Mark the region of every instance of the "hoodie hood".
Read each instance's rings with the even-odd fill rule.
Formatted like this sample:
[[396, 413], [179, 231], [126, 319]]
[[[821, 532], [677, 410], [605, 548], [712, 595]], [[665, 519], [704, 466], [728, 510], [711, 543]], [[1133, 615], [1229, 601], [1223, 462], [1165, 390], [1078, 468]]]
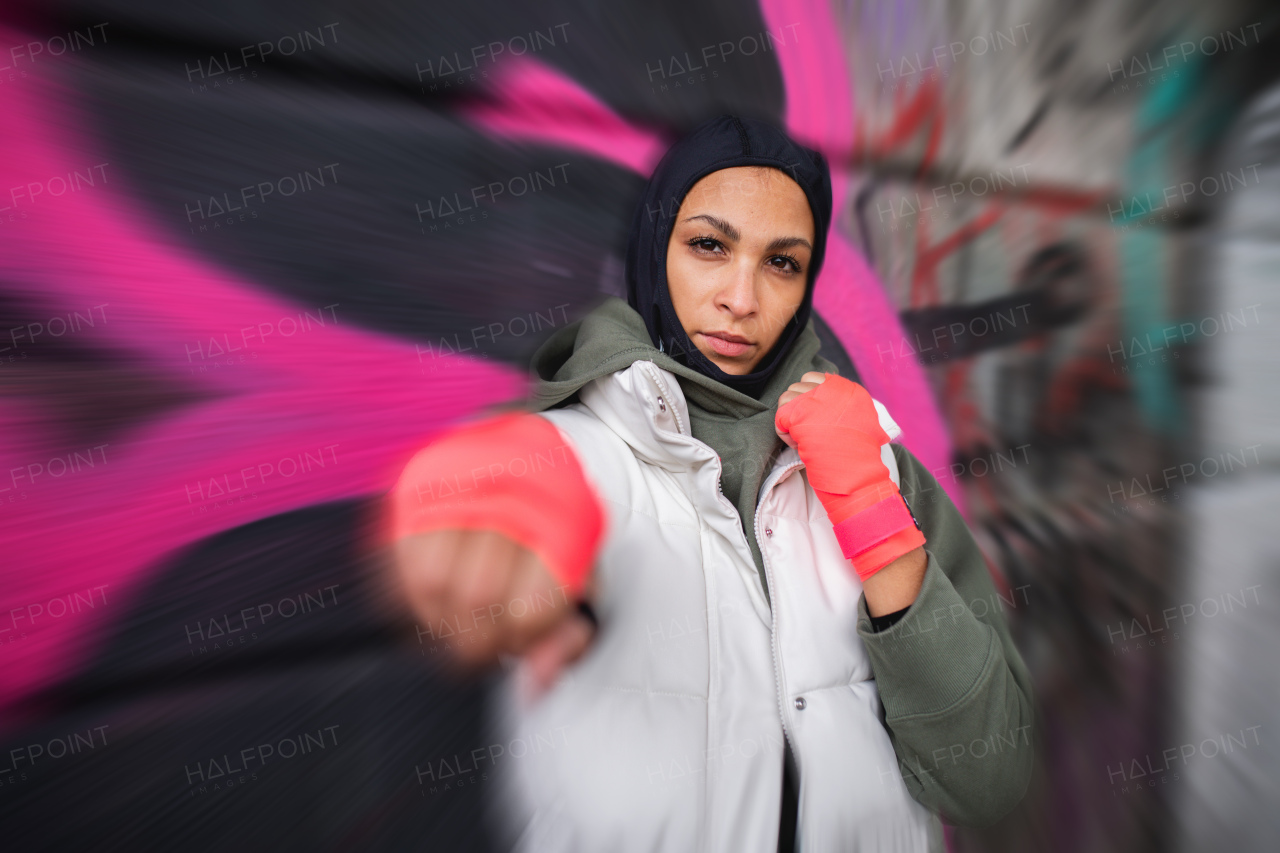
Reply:
[[[650, 343], [683, 365], [749, 397], [760, 397], [809, 321], [815, 279], [822, 266], [832, 210], [832, 191], [828, 166], [820, 153], [795, 143], [777, 127], [763, 121], [728, 115], [706, 122], [670, 148], [656, 168], [635, 211], [626, 260], [627, 302], [640, 316]], [[692, 344], [677, 316], [668, 289], [666, 270], [667, 250], [676, 217], [686, 195], [699, 180], [715, 171], [742, 166], [762, 166], [780, 169], [804, 191], [814, 220], [815, 241], [808, 269], [804, 299], [777, 342], [750, 374], [736, 375], [724, 372]]]

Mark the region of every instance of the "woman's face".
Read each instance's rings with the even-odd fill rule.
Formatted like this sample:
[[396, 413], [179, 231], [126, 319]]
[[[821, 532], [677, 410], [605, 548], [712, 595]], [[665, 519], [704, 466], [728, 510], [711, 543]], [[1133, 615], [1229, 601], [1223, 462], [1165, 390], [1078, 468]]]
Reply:
[[813, 218], [805, 193], [786, 173], [770, 167], [733, 167], [711, 173], [696, 183], [682, 202], [668, 245], [666, 267], [670, 296], [680, 322], [694, 346], [725, 373], [739, 375], [750, 373], [777, 341], [803, 300], [815, 235]]

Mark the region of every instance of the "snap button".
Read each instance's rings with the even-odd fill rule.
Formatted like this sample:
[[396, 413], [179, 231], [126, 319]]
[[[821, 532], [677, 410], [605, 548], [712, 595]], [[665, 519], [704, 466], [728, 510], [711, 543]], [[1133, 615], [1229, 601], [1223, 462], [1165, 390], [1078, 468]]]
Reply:
[[796, 710], [804, 710], [806, 706], [806, 700], [802, 697], [797, 697], [794, 702]]
[[766, 528], [765, 533], [766, 537], [770, 537], [774, 534], [771, 528]]
[[658, 399], [658, 406], [659, 410], [665, 412], [666, 410], [666, 405], [664, 399], [660, 397]]

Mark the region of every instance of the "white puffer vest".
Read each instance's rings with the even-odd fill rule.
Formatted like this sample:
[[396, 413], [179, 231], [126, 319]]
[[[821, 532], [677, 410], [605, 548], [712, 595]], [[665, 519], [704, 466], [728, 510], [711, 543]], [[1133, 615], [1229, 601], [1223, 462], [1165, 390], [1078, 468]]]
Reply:
[[[524, 709], [510, 698], [516, 737], [541, 747], [512, 760], [501, 811], [515, 819], [521, 852], [718, 851], [773, 853], [777, 847], [785, 737], [790, 740], [801, 780], [796, 844], [802, 851], [921, 851], [941, 849], [941, 825], [906, 789], [884, 724], [870, 664], [855, 626], [861, 584], [843, 556], [823, 507], [810, 487], [797, 452], [782, 452], [762, 484], [755, 524], [774, 606], [769, 607], [735, 507], [720, 492], [721, 462], [713, 448], [691, 437], [685, 397], [674, 375], [645, 360], [582, 387], [579, 403], [543, 413], [566, 437], [606, 507], [606, 535], [594, 569], [599, 630], [591, 649], [539, 701]], [[900, 431], [877, 402], [882, 425], [892, 438]], [[897, 466], [887, 443], [882, 455], [896, 483]]]

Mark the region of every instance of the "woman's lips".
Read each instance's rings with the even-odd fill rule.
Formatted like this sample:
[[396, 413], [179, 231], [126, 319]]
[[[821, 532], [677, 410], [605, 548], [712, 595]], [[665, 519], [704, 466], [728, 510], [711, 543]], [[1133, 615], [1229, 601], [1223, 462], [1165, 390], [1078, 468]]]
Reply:
[[712, 349], [722, 356], [732, 357], [742, 355], [752, 346], [749, 342], [731, 340], [708, 333], [702, 333], [703, 337], [707, 340]]

